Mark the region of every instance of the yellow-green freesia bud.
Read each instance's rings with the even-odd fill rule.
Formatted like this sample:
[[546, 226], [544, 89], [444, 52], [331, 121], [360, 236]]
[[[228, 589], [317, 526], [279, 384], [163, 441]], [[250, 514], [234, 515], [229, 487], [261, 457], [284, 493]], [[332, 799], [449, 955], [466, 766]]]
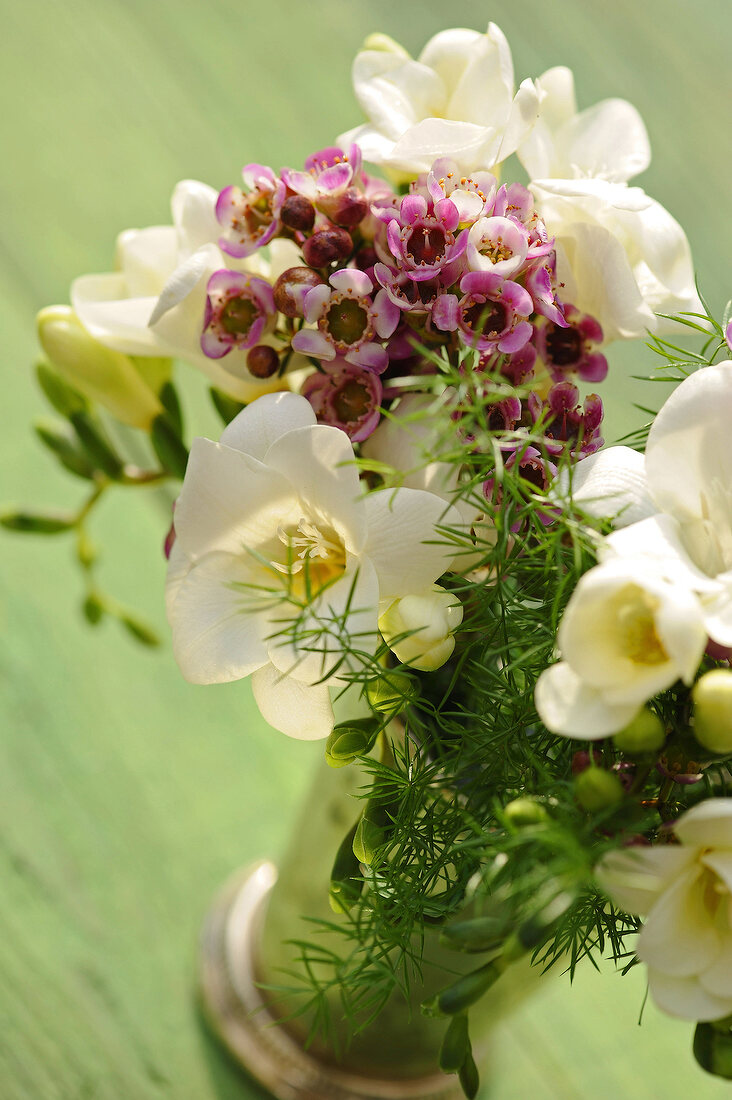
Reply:
[[129, 356], [105, 347], [93, 338], [82, 325], [71, 308], [66, 306], [53, 306], [42, 309], [37, 318], [39, 340], [53, 367], [84, 395], [108, 409], [114, 417], [126, 424], [147, 430], [163, 409], [152, 390], [146, 385]]
[[408, 595], [393, 601], [380, 616], [378, 626], [386, 642], [401, 662], [421, 671], [433, 671], [442, 666], [452, 654], [455, 644], [453, 634], [463, 619], [463, 609], [457, 597], [437, 584], [422, 592]]
[[504, 814], [510, 824], [519, 827], [540, 824], [547, 820], [547, 811], [538, 801], [528, 797], [521, 797], [509, 802], [504, 808]]
[[369, 35], [364, 41], [362, 49], [366, 50], [391, 53], [406, 60], [410, 57], [409, 53], [398, 43], [388, 35], [380, 32], [376, 32]]
[[666, 737], [664, 726], [660, 718], [654, 712], [647, 708], [643, 708], [625, 728], [614, 735], [613, 740], [616, 749], [631, 756], [654, 752], [663, 747]]
[[589, 767], [574, 779], [575, 796], [579, 804], [589, 812], [596, 812], [616, 806], [623, 800], [624, 792], [621, 782], [616, 774], [597, 767]]
[[732, 753], [732, 669], [715, 669], [702, 676], [693, 687], [692, 698], [694, 705], [694, 736], [700, 744], [714, 753], [723, 754]]
[[145, 383], [155, 394], [159, 394], [163, 386], [171, 379], [173, 363], [172, 359], [164, 357], [142, 356], [130, 356], [131, 361]]
[[404, 674], [396, 671], [385, 670], [383, 675], [367, 684], [366, 693], [369, 704], [378, 712], [386, 714], [395, 713], [401, 710], [417, 696], [417, 690], [412, 680]]

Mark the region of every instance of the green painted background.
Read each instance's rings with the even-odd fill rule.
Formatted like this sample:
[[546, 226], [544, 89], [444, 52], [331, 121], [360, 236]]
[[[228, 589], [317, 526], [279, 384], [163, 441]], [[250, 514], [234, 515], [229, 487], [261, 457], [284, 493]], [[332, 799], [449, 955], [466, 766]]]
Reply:
[[[118, 230], [168, 221], [168, 197], [178, 178], [197, 177], [223, 187], [247, 160], [294, 164], [359, 120], [349, 83], [350, 61], [365, 33], [381, 28], [416, 52], [428, 36], [454, 22], [482, 29], [492, 17], [510, 38], [519, 79], [563, 62], [575, 70], [581, 105], [623, 94], [639, 107], [651, 132], [655, 162], [640, 182], [685, 224], [704, 288], [717, 307], [732, 293], [728, 212], [731, 6], [729, 1], [517, 0], [512, 4], [323, 0], [208, 0], [3, 0], [0, 4], [0, 134], [0, 325], [3, 379], [0, 425], [0, 498], [7, 503], [71, 506], [84, 489], [51, 467], [27, 428], [32, 417], [46, 412], [31, 380], [34, 312], [45, 303], [66, 300], [69, 280], [81, 272], [108, 269]], [[7, 536], [0, 545], [0, 1100], [235, 1100], [256, 1095], [198, 1028], [192, 992], [197, 926], [215, 886], [240, 863], [281, 849], [321, 747], [288, 741], [262, 726], [245, 683], [207, 689], [183, 684], [168, 651], [145, 653], [107, 624], [95, 633], [77, 615], [81, 586], [64, 542]], [[587, 972], [574, 985], [557, 978], [499, 1034], [492, 1096], [503, 1099], [725, 1096], [728, 1088], [695, 1070], [689, 1049], [691, 1029], [648, 1010], [639, 1030], [642, 978]], [[161, 538], [168, 519], [166, 499], [120, 493], [102, 509], [95, 530], [107, 550], [101, 575], [112, 592], [146, 610], [163, 630]], [[627, 428], [628, 374], [650, 362], [643, 348], [613, 348], [609, 404], [611, 436]], [[199, 431], [215, 428], [213, 415], [200, 413], [204, 386], [192, 373], [184, 382], [189, 418]]]

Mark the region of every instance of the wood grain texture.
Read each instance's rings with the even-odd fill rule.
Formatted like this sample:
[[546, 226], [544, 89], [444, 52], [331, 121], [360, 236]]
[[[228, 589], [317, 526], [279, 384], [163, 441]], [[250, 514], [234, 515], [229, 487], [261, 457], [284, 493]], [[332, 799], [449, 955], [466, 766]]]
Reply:
[[[217, 187], [234, 180], [244, 162], [295, 163], [359, 119], [347, 78], [351, 58], [366, 32], [382, 28], [416, 51], [428, 36], [453, 21], [480, 28], [493, 16], [510, 39], [519, 78], [563, 62], [575, 69], [581, 104], [618, 94], [637, 103], [651, 131], [655, 162], [641, 183], [685, 224], [704, 288], [717, 306], [730, 294], [728, 215], [731, 8], [727, 0], [700, 0], [692, 4], [520, 0], [505, 8], [470, 1], [451, 9], [436, 0], [398, 5], [386, 0], [278, 0], [267, 5], [220, 0], [6, 0], [1, 4], [0, 73], [4, 103], [0, 173], [0, 295], [3, 371], [0, 442], [1, 499], [69, 507], [82, 496], [80, 485], [52, 469], [26, 425], [44, 409], [31, 381], [34, 312], [51, 301], [64, 301], [73, 275], [110, 267], [115, 234], [125, 227], [166, 222], [170, 191], [180, 177], [203, 178]], [[183, 684], [167, 648], [157, 655], [138, 650], [108, 624], [93, 633], [77, 615], [81, 586], [64, 541], [5, 537], [0, 548], [0, 1100], [236, 1100], [257, 1095], [201, 1032], [193, 998], [196, 931], [207, 901], [220, 881], [241, 862], [281, 850], [310, 770], [320, 762], [320, 746], [288, 742], [262, 725], [245, 683], [207, 690]], [[690, 1028], [647, 1011], [643, 1029], [634, 1026], [642, 995], [641, 973], [627, 979], [585, 971], [571, 992], [559, 977], [499, 1035], [491, 1095], [503, 1100], [696, 1094], [716, 1098], [728, 1091], [691, 1064]], [[164, 497], [120, 494], [103, 508], [94, 528], [106, 550], [102, 579], [118, 596], [145, 609], [163, 629], [161, 547], [170, 503]], [[624, 403], [635, 391], [624, 376], [648, 358], [637, 348], [613, 349], [610, 412], [614, 435], [625, 428]], [[190, 372], [183, 385], [190, 419], [197, 431], [214, 430], [214, 416], [202, 413], [204, 384]]]

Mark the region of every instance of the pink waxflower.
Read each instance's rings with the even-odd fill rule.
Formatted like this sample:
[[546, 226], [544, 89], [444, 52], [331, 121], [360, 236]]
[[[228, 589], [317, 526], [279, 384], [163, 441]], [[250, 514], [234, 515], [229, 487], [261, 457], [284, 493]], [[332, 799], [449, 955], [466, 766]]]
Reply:
[[512, 278], [520, 273], [527, 259], [529, 244], [529, 236], [525, 227], [513, 218], [496, 216], [478, 218], [468, 232], [468, 240], [466, 258], [469, 268], [474, 271], [488, 271], [506, 278]]
[[383, 289], [372, 299], [374, 284], [365, 272], [355, 269], [340, 269], [330, 276], [329, 283], [315, 287], [306, 294], [303, 303], [305, 321], [318, 327], [314, 329], [301, 329], [291, 341], [294, 350], [327, 362], [341, 356], [349, 363], [381, 374], [388, 364], [388, 352], [377, 340], [387, 339], [396, 330], [401, 313]]
[[569, 303], [564, 303], [564, 324], [560, 327], [548, 320], [535, 326], [535, 346], [555, 382], [565, 380], [569, 374], [573, 374], [583, 381], [600, 382], [606, 377], [608, 370], [607, 358], [595, 349], [603, 342], [603, 332], [599, 323], [594, 317], [582, 313]]
[[328, 147], [313, 154], [306, 159], [303, 172], [290, 169], [282, 169], [282, 179], [289, 190], [304, 197], [336, 224], [352, 226], [357, 224], [368, 214], [369, 204], [360, 187], [361, 151], [355, 143], [346, 151], [336, 146]]
[[319, 422], [340, 428], [355, 442], [360, 442], [369, 437], [379, 423], [383, 391], [381, 381], [373, 371], [364, 370], [342, 359], [338, 359], [328, 364], [323, 373], [317, 372], [309, 376], [303, 384], [302, 393], [309, 401]]
[[563, 328], [568, 325], [564, 317], [564, 306], [556, 295], [556, 277], [555, 273], [556, 257], [553, 251], [547, 256], [538, 258], [528, 266], [524, 273], [524, 283], [532, 298], [535, 312], [545, 317], [555, 325]]
[[[535, 447], [520, 444], [505, 461], [505, 470], [516, 470], [522, 479], [540, 493], [546, 493], [557, 474], [557, 467]], [[494, 478], [489, 478], [483, 484], [483, 492], [487, 501], [500, 508], [503, 497], [502, 484]], [[547, 526], [555, 521], [556, 515], [552, 509], [538, 511], [538, 519]], [[521, 520], [511, 524], [511, 530], [514, 534], [521, 529]]]
[[600, 428], [603, 417], [602, 400], [594, 393], [586, 397], [583, 406], [579, 406], [579, 390], [572, 383], [564, 381], [553, 385], [543, 403], [535, 392], [528, 395], [528, 409], [534, 423], [540, 423], [544, 446], [551, 455], [559, 455], [566, 451], [574, 458], [580, 458], [593, 453], [603, 446], [604, 441], [600, 434]]
[[426, 178], [426, 188], [434, 203], [449, 198], [457, 208], [460, 227], [469, 227], [477, 220], [491, 211], [495, 196], [497, 186], [495, 177], [490, 172], [477, 172], [470, 176], [462, 174], [454, 161], [449, 158], [439, 158], [433, 165]]
[[535, 208], [533, 194], [519, 182], [501, 186], [496, 195], [492, 213], [496, 217], [507, 217], [519, 222], [526, 228], [529, 239], [528, 255], [531, 260], [547, 255], [554, 250], [554, 240], [550, 238], [544, 222], [539, 216]]
[[216, 218], [225, 230], [219, 240], [219, 245], [223, 251], [238, 258], [246, 257], [271, 240], [281, 227], [280, 210], [286, 194], [285, 183], [276, 177], [271, 168], [257, 164], [248, 164], [242, 171], [246, 192], [233, 185], [226, 188], [220, 193], [216, 205]]
[[272, 286], [263, 279], [248, 274], [222, 269], [213, 273], [207, 284], [207, 295], [204, 319], [204, 326], [200, 341], [201, 347], [205, 355], [215, 360], [224, 357], [234, 348], [247, 349], [258, 343], [270, 318], [274, 316], [275, 308]]
[[527, 319], [533, 311], [533, 303], [530, 294], [519, 284], [484, 271], [473, 271], [463, 276], [459, 285], [464, 297], [458, 300], [455, 294], [442, 294], [432, 308], [432, 321], [436, 327], [445, 331], [458, 331], [465, 344], [480, 351], [496, 351], [506, 354], [511, 354], [521, 349], [532, 336], [533, 328]]
[[447, 286], [455, 281], [459, 274], [459, 262], [468, 243], [466, 234], [455, 235], [459, 225], [459, 211], [451, 199], [442, 199], [433, 205], [421, 194], [404, 195], [398, 212], [388, 210], [378, 215], [385, 220], [389, 217], [387, 228], [387, 244], [398, 269], [414, 281], [426, 281], [440, 276]]
[[727, 325], [725, 331], [725, 340], [729, 349], [732, 353], [732, 320], [730, 320]]
[[375, 279], [385, 291], [389, 299], [401, 312], [430, 312], [437, 299], [445, 293], [445, 286], [442, 280], [438, 278], [420, 281], [409, 278], [407, 272], [398, 272], [384, 263], [377, 263], [373, 270]]

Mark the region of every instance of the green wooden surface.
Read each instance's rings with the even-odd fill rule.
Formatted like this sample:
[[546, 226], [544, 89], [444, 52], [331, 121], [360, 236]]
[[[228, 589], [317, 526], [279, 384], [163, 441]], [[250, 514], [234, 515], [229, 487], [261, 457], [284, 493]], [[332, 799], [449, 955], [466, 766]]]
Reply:
[[[506, 5], [285, 0], [263, 5], [222, 0], [2, 0], [1, 21], [0, 305], [3, 365], [0, 441], [1, 500], [59, 507], [80, 499], [82, 486], [52, 469], [26, 427], [43, 409], [31, 379], [34, 313], [42, 304], [65, 300], [72, 275], [108, 268], [119, 229], [167, 221], [171, 186], [186, 175], [223, 187], [247, 160], [293, 164], [359, 120], [348, 78], [351, 57], [366, 32], [384, 29], [416, 51], [428, 36], [453, 21], [480, 28], [493, 17], [509, 36], [519, 78], [565, 62], [576, 71], [581, 104], [623, 94], [639, 106], [651, 132], [655, 161], [641, 183], [687, 227], [704, 288], [717, 306], [731, 293], [728, 207], [731, 7], [729, 0], [596, 2], [563, 0]], [[183, 684], [167, 649], [155, 654], [137, 649], [109, 623], [93, 633], [76, 613], [81, 587], [64, 543], [5, 536], [0, 545], [0, 1100], [236, 1100], [257, 1095], [201, 1031], [192, 995], [197, 925], [217, 884], [241, 862], [280, 851], [321, 747], [286, 740], [263, 726], [245, 683], [206, 689]], [[491, 1094], [499, 1099], [724, 1095], [728, 1088], [694, 1069], [688, 1027], [647, 1010], [642, 1029], [636, 1027], [643, 980], [585, 971], [571, 989], [558, 977], [499, 1034]], [[161, 628], [164, 564], [159, 549], [168, 518], [165, 498], [120, 495], [103, 508], [95, 529], [107, 549], [102, 578], [117, 595], [147, 610]], [[611, 435], [624, 430], [630, 373], [649, 362], [642, 348], [612, 349]], [[185, 384], [189, 414], [202, 405], [203, 384], [191, 374]], [[196, 413], [197, 430], [213, 428], [214, 418]]]

